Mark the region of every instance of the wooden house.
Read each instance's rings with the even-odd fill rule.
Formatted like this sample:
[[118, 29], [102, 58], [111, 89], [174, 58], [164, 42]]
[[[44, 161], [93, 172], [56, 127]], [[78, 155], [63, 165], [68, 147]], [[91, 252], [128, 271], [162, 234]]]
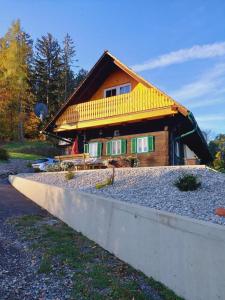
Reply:
[[[93, 67], [84, 81], [75, 91], [45, 128], [45, 134], [53, 134], [61, 138], [69, 138], [73, 140], [77, 137], [79, 153], [89, 153], [91, 157], [108, 158], [135, 157], [140, 161], [140, 166], [160, 166], [184, 164], [199, 162], [206, 163], [212, 159], [206, 141], [191, 112], [182, 105], [135, 73], [106, 50]], [[70, 154], [71, 146], [65, 147], [65, 154]]]

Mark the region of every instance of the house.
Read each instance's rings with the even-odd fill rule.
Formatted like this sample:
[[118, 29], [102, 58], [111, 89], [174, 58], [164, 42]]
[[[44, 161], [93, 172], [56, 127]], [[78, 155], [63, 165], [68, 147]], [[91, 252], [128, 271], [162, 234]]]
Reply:
[[[115, 159], [128, 156], [138, 158], [141, 166], [155, 166], [187, 164], [199, 162], [206, 163], [212, 159], [205, 139], [192, 113], [185, 107], [135, 73], [106, 50], [93, 67], [84, 81], [76, 90], [48, 124], [45, 129], [45, 134], [53, 134], [60, 138], [77, 140], [79, 153], [88, 153], [93, 157], [113, 158]], [[70, 154], [71, 144], [65, 147], [65, 153]]]

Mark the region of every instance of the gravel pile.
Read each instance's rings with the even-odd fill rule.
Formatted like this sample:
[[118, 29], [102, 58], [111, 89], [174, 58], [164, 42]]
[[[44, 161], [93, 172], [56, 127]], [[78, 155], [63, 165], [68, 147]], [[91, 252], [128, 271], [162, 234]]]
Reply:
[[[75, 177], [71, 180], [65, 180], [65, 173], [49, 173], [27, 174], [21, 175], [30, 179], [65, 188], [78, 190], [110, 197], [123, 201], [137, 204], [186, 216], [219, 224], [225, 225], [225, 217], [216, 216], [214, 212], [216, 207], [225, 207], [225, 175], [214, 171], [210, 169], [201, 167], [189, 167], [181, 166], [179, 167], [166, 167], [144, 168], [126, 168], [116, 169], [115, 174], [115, 181], [114, 185], [105, 187], [99, 190], [95, 188], [96, 183], [102, 182], [110, 176], [112, 171], [111, 169], [101, 170], [81, 171], [76, 173]], [[197, 175], [202, 184], [200, 188], [196, 191], [186, 192], [181, 192], [174, 185], [175, 180], [182, 175], [187, 173]]]

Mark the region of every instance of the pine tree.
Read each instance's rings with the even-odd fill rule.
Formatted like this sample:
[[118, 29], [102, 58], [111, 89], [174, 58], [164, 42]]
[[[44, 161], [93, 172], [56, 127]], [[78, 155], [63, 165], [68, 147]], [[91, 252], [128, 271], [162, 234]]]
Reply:
[[84, 81], [88, 74], [88, 71], [82, 68], [81, 68], [77, 74], [76, 75], [74, 82], [74, 88], [76, 88]]
[[42, 102], [47, 104], [49, 111], [49, 117], [53, 116], [60, 106], [62, 98], [62, 88], [61, 90], [62, 82], [62, 73], [63, 71], [62, 64], [63, 66], [61, 54], [62, 52], [58, 42], [49, 32], [46, 36], [42, 36], [42, 38], [37, 40], [36, 46], [36, 50], [34, 62], [34, 72], [35, 80], [34, 87], [37, 99], [38, 102]]
[[64, 99], [65, 101], [72, 92], [73, 92], [74, 88], [74, 73], [72, 69], [74, 61], [75, 63], [78, 60], [73, 58], [76, 56], [76, 52], [73, 40], [72, 39], [69, 35], [70, 34], [66, 34], [66, 35], [63, 42], [63, 53], [62, 57], [63, 63], [63, 76], [62, 80], [64, 84]]

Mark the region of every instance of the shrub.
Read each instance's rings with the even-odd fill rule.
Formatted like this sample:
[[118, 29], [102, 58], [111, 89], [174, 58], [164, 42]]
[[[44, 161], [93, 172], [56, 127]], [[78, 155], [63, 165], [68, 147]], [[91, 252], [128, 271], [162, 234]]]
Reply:
[[224, 173], [225, 171], [225, 161], [221, 159], [215, 159], [213, 162], [213, 166], [215, 170], [219, 171]]
[[54, 164], [49, 165], [46, 167], [46, 171], [49, 172], [58, 172], [63, 170], [60, 164], [61, 163], [56, 163]]
[[126, 167], [137, 167], [139, 164], [139, 160], [137, 158], [133, 157], [125, 157], [123, 158], [109, 159], [108, 161], [108, 165], [111, 166], [113, 166], [117, 168]]
[[28, 168], [32, 168], [32, 162], [28, 161], [30, 162], [27, 162], [27, 165], [26, 165]]
[[138, 167], [140, 162], [138, 159], [139, 158], [133, 157], [129, 157], [127, 158], [130, 163], [130, 167]]
[[197, 176], [196, 176], [192, 174], [185, 174], [179, 178], [178, 179], [174, 184], [180, 191], [192, 191], [196, 190], [201, 186], [201, 182], [198, 180]]
[[60, 167], [61, 165], [61, 167], [64, 171], [68, 171], [74, 169], [74, 163], [72, 162], [67, 161], [69, 162], [61, 162]]
[[65, 175], [65, 179], [68, 180], [69, 180], [73, 179], [75, 175], [74, 172], [70, 171], [68, 171]]
[[7, 150], [3, 148], [0, 148], [0, 160], [5, 160], [6, 162], [9, 158], [9, 155]]

